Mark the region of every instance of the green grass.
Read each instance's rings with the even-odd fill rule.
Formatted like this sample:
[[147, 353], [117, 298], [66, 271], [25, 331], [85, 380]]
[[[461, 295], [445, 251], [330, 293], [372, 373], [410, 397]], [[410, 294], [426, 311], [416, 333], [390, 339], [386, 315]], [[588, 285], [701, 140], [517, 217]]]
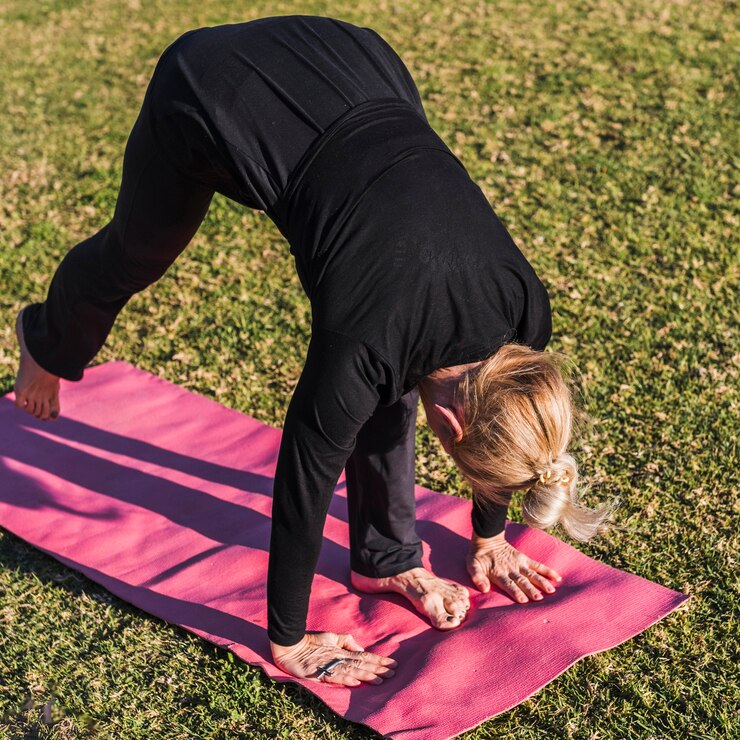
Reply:
[[[462, 159], [550, 291], [554, 314], [552, 349], [566, 351], [583, 371], [584, 405], [595, 421], [573, 445], [584, 476], [593, 487], [589, 502], [622, 495], [618, 530], [580, 548], [591, 556], [694, 596], [686, 607], [614, 650], [583, 660], [527, 701], [464, 737], [684, 738], [738, 737], [738, 366], [737, 150], [737, 9], [735, 3], [637, 0], [454, 2], [233, 2], [1, 0], [0, 141], [0, 393], [11, 391], [18, 363], [12, 323], [21, 306], [43, 298], [52, 272], [68, 248], [104, 226], [111, 217], [120, 177], [123, 148], [159, 53], [188, 28], [296, 12], [326, 14], [378, 29], [401, 54], [416, 79], [432, 125]], [[86, 736], [161, 738], [213, 737], [364, 738], [375, 734], [338, 718], [297, 685], [276, 685], [229, 654], [137, 610], [9, 534], [0, 537], [0, 737], [66, 738]], [[269, 219], [218, 196], [194, 242], [160, 282], [130, 300], [96, 361], [121, 359], [280, 427], [306, 351], [311, 317], [286, 244]], [[455, 496], [468, 492], [431, 432], [419, 423], [417, 482]]]

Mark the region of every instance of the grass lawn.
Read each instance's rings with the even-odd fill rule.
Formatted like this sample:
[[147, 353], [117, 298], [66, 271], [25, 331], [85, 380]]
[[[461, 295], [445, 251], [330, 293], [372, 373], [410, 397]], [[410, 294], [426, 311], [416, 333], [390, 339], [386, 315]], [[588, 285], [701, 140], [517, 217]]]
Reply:
[[[417, 81], [430, 121], [468, 168], [550, 291], [554, 317], [552, 349], [568, 352], [582, 371], [583, 405], [593, 419], [573, 447], [591, 490], [587, 503], [621, 495], [617, 529], [580, 549], [597, 559], [693, 595], [688, 605], [614, 650], [581, 661], [529, 700], [463, 737], [738, 738], [738, 373], [739, 369], [737, 211], [737, 10], [733, 2], [675, 0], [478, 1], [228, 2], [224, 0], [0, 0], [0, 142], [0, 394], [11, 392], [18, 365], [13, 322], [21, 306], [44, 298], [52, 272], [68, 249], [104, 226], [111, 218], [120, 179], [123, 149], [157, 58], [175, 37], [189, 28], [299, 12], [329, 15], [378, 30], [403, 57]], [[0, 737], [211, 738], [371, 738], [375, 733], [337, 718], [308, 692], [293, 684], [278, 686], [227, 653], [139, 611], [9, 534], [0, 531]], [[268, 218], [217, 195], [197, 237], [164, 278], [128, 303], [96, 361], [120, 359], [280, 427], [308, 345], [310, 313], [285, 242]], [[468, 490], [419, 415], [417, 482], [453, 495], [468, 496]]]

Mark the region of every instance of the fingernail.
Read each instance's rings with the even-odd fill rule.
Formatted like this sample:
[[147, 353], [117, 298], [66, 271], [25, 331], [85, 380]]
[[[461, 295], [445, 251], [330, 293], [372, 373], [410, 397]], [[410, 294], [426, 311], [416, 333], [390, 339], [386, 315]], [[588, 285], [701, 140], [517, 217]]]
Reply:
[[388, 670], [384, 675], [384, 677], [390, 677], [395, 675], [395, 671], [391, 670]]
[[535, 600], [541, 600], [543, 598], [542, 595], [537, 595], [533, 598], [535, 598]]
[[54, 411], [51, 412], [51, 417], [53, 418], [57, 418], [58, 414], [58, 412]]
[[562, 579], [562, 577], [561, 576], [557, 576], [556, 580], [559, 581], [563, 580]]
[[393, 667], [397, 667], [398, 664], [396, 660], [394, 659], [392, 659], [390, 663], [388, 665]]
[[384, 680], [380, 677], [375, 678], [377, 679], [373, 679], [373, 683], [376, 685], [378, 685], [382, 683], [383, 681]]

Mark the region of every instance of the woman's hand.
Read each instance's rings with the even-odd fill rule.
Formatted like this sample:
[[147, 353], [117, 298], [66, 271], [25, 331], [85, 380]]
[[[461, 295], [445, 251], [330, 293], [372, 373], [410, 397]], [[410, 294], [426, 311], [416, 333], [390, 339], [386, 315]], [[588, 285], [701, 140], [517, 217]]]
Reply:
[[548, 578], [558, 582], [563, 579], [555, 570], [530, 558], [507, 543], [503, 532], [495, 537], [483, 538], [473, 534], [467, 558], [467, 570], [474, 584], [482, 593], [487, 593], [493, 583], [520, 603], [526, 603], [531, 599], [540, 601], [543, 597], [541, 591], [552, 593], [556, 590]]
[[365, 651], [349, 634], [324, 633], [307, 633], [300, 642], [292, 646], [281, 646], [270, 642], [273, 658], [277, 666], [286, 672], [301, 678], [313, 678], [318, 681], [318, 669], [336, 658], [344, 658], [345, 662], [332, 669], [332, 675], [325, 675], [321, 682], [349, 686], [358, 686], [364, 681], [374, 684], [379, 684], [396, 673], [391, 669], [398, 664], [394, 659]]

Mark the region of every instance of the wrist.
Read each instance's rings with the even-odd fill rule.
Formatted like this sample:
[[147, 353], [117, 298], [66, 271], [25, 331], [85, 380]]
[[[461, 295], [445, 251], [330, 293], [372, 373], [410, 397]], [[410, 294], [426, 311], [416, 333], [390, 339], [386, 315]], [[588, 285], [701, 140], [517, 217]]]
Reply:
[[471, 547], [475, 548], [480, 547], [491, 547], [506, 545], [505, 532], [503, 530], [495, 535], [487, 537], [478, 535], [474, 530], [471, 537]]
[[294, 652], [301, 649], [305, 644], [309, 635], [305, 634], [298, 642], [291, 645], [281, 645], [270, 640], [270, 646], [273, 657], [278, 658]]

